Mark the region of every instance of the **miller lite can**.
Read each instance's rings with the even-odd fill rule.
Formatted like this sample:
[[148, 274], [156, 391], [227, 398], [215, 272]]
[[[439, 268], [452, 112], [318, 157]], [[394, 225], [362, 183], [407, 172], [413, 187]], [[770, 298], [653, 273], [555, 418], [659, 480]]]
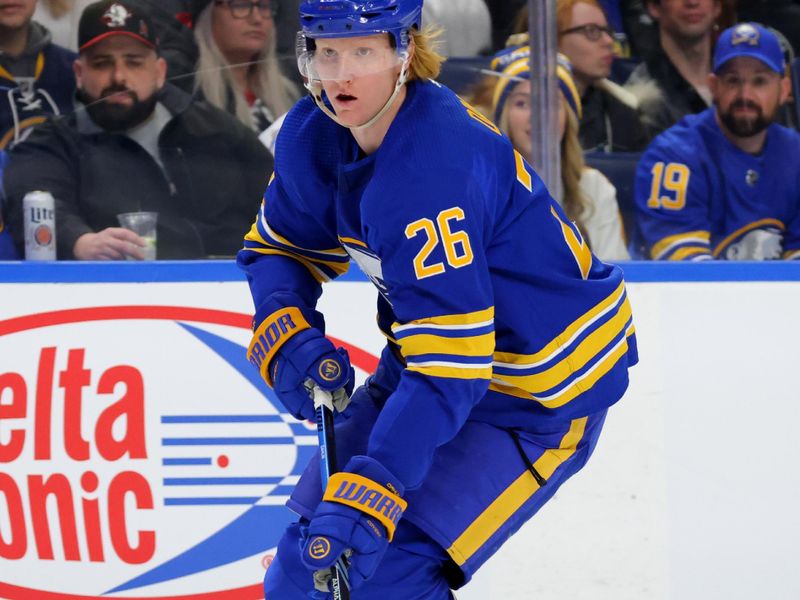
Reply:
[[25, 259], [32, 261], [43, 261], [56, 260], [55, 204], [52, 194], [46, 191], [31, 191], [24, 196], [23, 203], [25, 247]]

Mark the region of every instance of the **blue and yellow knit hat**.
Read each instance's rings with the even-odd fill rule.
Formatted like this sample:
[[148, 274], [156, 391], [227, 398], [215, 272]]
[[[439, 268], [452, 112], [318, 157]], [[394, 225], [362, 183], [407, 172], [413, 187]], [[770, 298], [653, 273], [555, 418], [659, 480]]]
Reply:
[[[529, 45], [527, 44], [507, 47], [495, 56], [491, 63], [491, 68], [500, 74], [493, 94], [492, 112], [495, 123], [499, 123], [505, 104], [511, 91], [518, 82], [530, 79], [530, 69], [529, 65], [530, 49]], [[559, 87], [572, 111], [580, 121], [582, 114], [581, 99], [574, 81], [569, 60], [563, 55], [559, 53], [557, 61], [557, 74], [559, 81]]]

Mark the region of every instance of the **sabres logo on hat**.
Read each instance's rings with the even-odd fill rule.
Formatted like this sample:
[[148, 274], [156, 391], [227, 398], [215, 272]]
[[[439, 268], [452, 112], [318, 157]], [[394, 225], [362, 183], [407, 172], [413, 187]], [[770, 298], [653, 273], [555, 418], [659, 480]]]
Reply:
[[760, 34], [758, 30], [749, 23], [744, 23], [735, 27], [731, 36], [731, 44], [735, 46], [741, 44], [748, 44], [752, 46], [757, 46], [759, 42]]
[[329, 553], [331, 548], [329, 540], [325, 537], [317, 536], [310, 543], [308, 547], [308, 552], [310, 557], [315, 560], [320, 560], [326, 557]]
[[334, 359], [326, 359], [319, 365], [319, 373], [322, 378], [327, 381], [332, 381], [338, 378], [342, 372], [340, 366]]
[[128, 0], [101, 0], [88, 5], [81, 15], [78, 31], [79, 52], [83, 52], [95, 44], [116, 35], [125, 35], [133, 38], [154, 49], [157, 47], [158, 41], [146, 11], [137, 4], [133, 4]]
[[111, 5], [103, 15], [101, 20], [108, 28], [116, 28], [125, 27], [128, 20], [134, 15], [126, 7], [118, 3], [116, 3]]

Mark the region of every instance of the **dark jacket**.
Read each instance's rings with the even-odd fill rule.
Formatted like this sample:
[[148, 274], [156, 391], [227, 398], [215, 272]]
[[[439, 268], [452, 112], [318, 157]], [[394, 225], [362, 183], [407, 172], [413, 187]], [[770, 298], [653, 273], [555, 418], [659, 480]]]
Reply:
[[583, 113], [579, 129], [579, 135], [582, 148], [587, 151], [598, 150], [608, 152], [637, 152], [645, 149], [650, 140], [647, 129], [642, 122], [636, 105], [636, 99], [623, 89], [609, 81], [605, 80], [596, 85], [589, 86], [581, 99]]
[[74, 52], [51, 43], [50, 33], [38, 23], [32, 22], [29, 27], [27, 47], [20, 56], [12, 56], [0, 53], [0, 150], [5, 149], [24, 138], [30, 128], [45, 121], [48, 116], [71, 112], [75, 86], [75, 79], [72, 65], [77, 56]]
[[164, 171], [144, 148], [125, 135], [106, 132], [93, 123], [84, 110], [64, 119], [53, 120], [36, 128], [28, 139], [14, 148], [4, 175], [9, 225], [18, 248], [23, 248], [21, 203], [24, 196], [30, 190], [49, 190], [56, 199], [57, 258], [72, 260], [74, 243], [82, 234], [118, 226], [116, 215], [123, 212], [145, 210], [158, 211], [157, 254], [159, 259], [180, 259], [213, 256], [234, 256], [258, 211], [265, 186], [273, 167], [272, 157], [253, 132], [219, 109], [197, 101], [175, 87], [166, 85], [159, 99], [173, 116], [159, 135], [159, 145]]
[[686, 115], [701, 112], [709, 106], [691, 84], [685, 80], [660, 46], [656, 45], [641, 64], [637, 66], [625, 84], [625, 88], [632, 92], [639, 100], [639, 107], [644, 124], [648, 127], [651, 136], [655, 136], [673, 125]]

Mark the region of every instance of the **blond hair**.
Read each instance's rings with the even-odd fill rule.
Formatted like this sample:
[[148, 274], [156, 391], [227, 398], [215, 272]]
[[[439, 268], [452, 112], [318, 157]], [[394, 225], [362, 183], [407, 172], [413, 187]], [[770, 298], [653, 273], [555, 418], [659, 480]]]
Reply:
[[568, 218], [576, 223], [591, 249], [591, 243], [586, 233], [587, 229], [584, 225], [592, 213], [593, 208], [591, 200], [583, 193], [580, 187], [580, 181], [586, 167], [582, 148], [578, 136], [579, 124], [577, 116], [567, 107], [565, 132], [561, 144], [561, 175], [563, 190], [563, 208]]
[[[578, 136], [579, 124], [578, 118], [572, 110], [566, 107], [566, 125], [564, 135], [560, 145], [561, 175], [563, 194], [562, 206], [568, 218], [576, 223], [591, 249], [591, 241], [586, 233], [585, 223], [592, 216], [593, 206], [591, 199], [584, 194], [580, 187], [580, 180], [586, 168], [583, 152]], [[510, 133], [508, 112], [510, 104], [503, 107], [497, 126], [510, 137]]]
[[[249, 127], [254, 127], [252, 113], [243, 94], [237, 89], [227, 61], [213, 38], [212, 23], [213, 2], [203, 10], [196, 21], [194, 30], [199, 52], [196, 71], [195, 91], [199, 90], [210, 104], [227, 111], [229, 98], [233, 98], [235, 103], [233, 112], [237, 119]], [[256, 97], [260, 99], [275, 118], [287, 112], [299, 95], [294, 84], [281, 73], [277, 58], [275, 36], [274, 31], [263, 50], [253, 58], [253, 63], [248, 68], [248, 81]]]
[[414, 52], [409, 67], [407, 80], [412, 81], [416, 79], [428, 80], [437, 78], [441, 71], [441, 67], [446, 58], [438, 52], [439, 38], [442, 33], [442, 29], [432, 26], [425, 26], [422, 31], [411, 29], [411, 36], [414, 43]]

